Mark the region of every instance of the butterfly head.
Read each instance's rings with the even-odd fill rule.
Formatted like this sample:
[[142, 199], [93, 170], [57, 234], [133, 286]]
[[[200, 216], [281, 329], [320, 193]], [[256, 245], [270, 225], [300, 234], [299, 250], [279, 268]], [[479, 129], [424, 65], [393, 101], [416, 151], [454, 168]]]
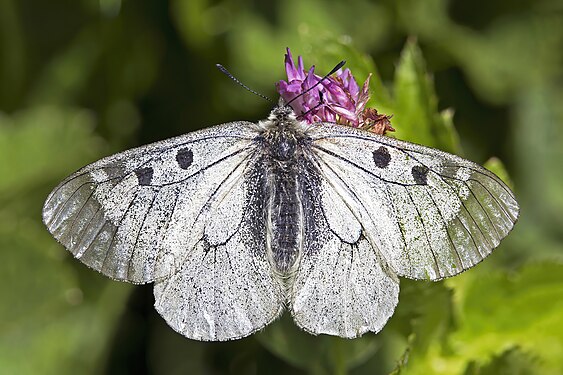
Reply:
[[278, 130], [291, 127], [297, 122], [297, 117], [294, 111], [291, 107], [282, 104], [278, 104], [277, 106], [273, 108], [264, 124], [267, 128], [274, 129], [278, 129]]

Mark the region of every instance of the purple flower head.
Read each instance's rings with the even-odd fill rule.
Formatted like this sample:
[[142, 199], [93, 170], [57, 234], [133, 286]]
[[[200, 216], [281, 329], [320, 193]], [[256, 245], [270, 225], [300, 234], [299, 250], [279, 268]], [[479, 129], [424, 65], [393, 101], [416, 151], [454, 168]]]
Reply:
[[286, 103], [300, 95], [291, 105], [296, 114], [309, 123], [332, 122], [366, 129], [383, 135], [386, 131], [394, 131], [389, 122], [390, 116], [379, 114], [372, 108], [365, 108], [369, 98], [369, 86], [370, 74], [361, 88], [357, 83], [349, 69], [336, 71], [336, 76], [330, 76], [317, 86], [306, 93], [302, 94], [319, 82], [322, 78], [314, 73], [314, 66], [305, 72], [302, 56], [298, 57], [297, 67], [288, 47], [285, 57], [285, 67], [288, 81], [280, 81], [276, 84], [277, 90]]

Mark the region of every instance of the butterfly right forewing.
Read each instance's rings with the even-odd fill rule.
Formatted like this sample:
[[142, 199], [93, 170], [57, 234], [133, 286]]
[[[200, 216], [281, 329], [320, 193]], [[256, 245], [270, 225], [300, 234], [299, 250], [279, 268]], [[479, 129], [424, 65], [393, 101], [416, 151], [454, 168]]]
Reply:
[[475, 265], [490, 253], [510, 231], [517, 219], [519, 209], [513, 193], [498, 177], [475, 163], [438, 150], [347, 127], [324, 124], [311, 131], [313, 153], [323, 171], [332, 174], [332, 179], [345, 186], [342, 196], [365, 227], [375, 250], [380, 252], [389, 265], [398, 275], [412, 278], [437, 280], [457, 274]]

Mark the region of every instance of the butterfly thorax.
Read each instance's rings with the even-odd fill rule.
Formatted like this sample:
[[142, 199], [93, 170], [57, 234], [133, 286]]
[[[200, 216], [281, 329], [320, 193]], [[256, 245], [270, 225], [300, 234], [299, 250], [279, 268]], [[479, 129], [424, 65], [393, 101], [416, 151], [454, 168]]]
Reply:
[[274, 130], [268, 134], [268, 138], [265, 138], [268, 152], [273, 159], [283, 164], [286, 163], [292, 163], [296, 153], [298, 141], [293, 132], [285, 130]]
[[259, 126], [263, 129], [261, 138], [263, 139], [265, 147], [271, 157], [278, 161], [283, 163], [292, 161], [296, 157], [299, 146], [305, 143], [306, 136], [303, 130], [303, 124], [297, 120], [293, 110], [289, 107], [280, 106], [273, 109], [268, 119], [259, 123]]

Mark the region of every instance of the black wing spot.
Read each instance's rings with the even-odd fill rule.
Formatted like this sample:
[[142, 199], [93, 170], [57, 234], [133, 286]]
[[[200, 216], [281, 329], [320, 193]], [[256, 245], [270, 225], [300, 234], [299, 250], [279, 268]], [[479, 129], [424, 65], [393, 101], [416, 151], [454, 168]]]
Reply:
[[184, 170], [189, 168], [192, 165], [193, 161], [193, 152], [188, 148], [183, 148], [185, 149], [181, 149], [177, 152], [176, 159], [180, 168], [184, 169]]
[[385, 147], [381, 146], [380, 148], [374, 151], [373, 152], [373, 158], [375, 163], [377, 167], [382, 168], [386, 168], [390, 162], [391, 158], [391, 156], [389, 152]]
[[136, 177], [137, 175], [139, 185], [143, 186], [150, 185], [152, 180], [154, 171], [153, 168], [149, 167], [144, 167], [146, 168], [140, 168], [136, 170], [135, 171]]
[[424, 166], [417, 165], [412, 168], [412, 175], [416, 183], [422, 185], [426, 185], [427, 181], [428, 167]]

